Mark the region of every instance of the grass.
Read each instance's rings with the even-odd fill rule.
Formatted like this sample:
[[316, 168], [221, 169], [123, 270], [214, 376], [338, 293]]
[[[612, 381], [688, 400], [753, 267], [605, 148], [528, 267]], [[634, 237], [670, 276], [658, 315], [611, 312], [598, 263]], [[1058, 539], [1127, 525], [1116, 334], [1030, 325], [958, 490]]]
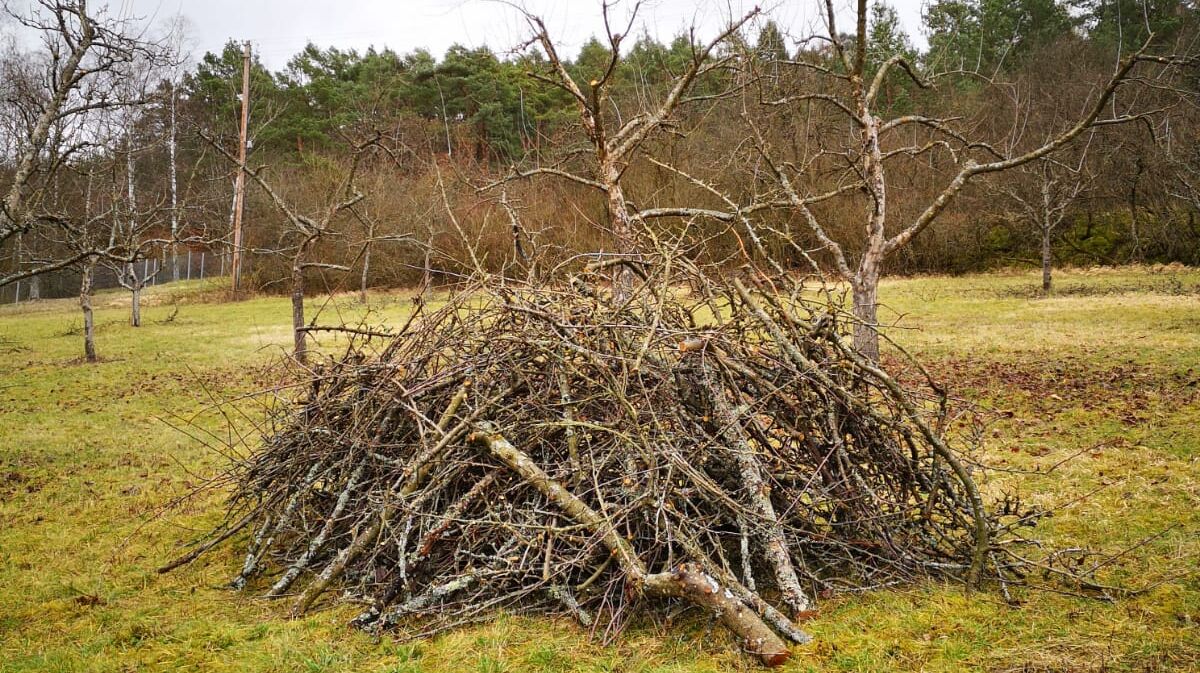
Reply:
[[[70, 299], [0, 309], [0, 671], [222, 671], [489, 672], [620, 671], [631, 673], [754, 670], [720, 629], [697, 617], [681, 630], [646, 623], [612, 646], [600, 645], [567, 621], [508, 616], [416, 645], [375, 640], [344, 626], [354, 606], [342, 606], [290, 622], [283, 617], [284, 606], [220, 589], [239, 561], [231, 548], [163, 577], [154, 567], [179, 553], [178, 544], [220, 516], [217, 494], [158, 516], [165, 505], [220, 467], [221, 457], [175, 428], [185, 419], [219, 435], [228, 427], [210, 408], [210, 394], [226, 398], [263, 386], [268, 366], [290, 343], [286, 299], [263, 298], [228, 304], [196, 302], [211, 292], [198, 282], [152, 289], [141, 329], [126, 326], [127, 296], [108, 292], [97, 297], [99, 365], [82, 364], [78, 310]], [[1025, 593], [1019, 606], [1006, 605], [995, 590], [974, 593], [934, 583], [827, 599], [810, 627], [817, 641], [797, 651], [788, 671], [1117, 671], [1200, 670], [1200, 581], [1194, 571], [1200, 547], [1200, 271], [1136, 268], [1058, 274], [1059, 295], [1038, 300], [1032, 273], [888, 280], [882, 292], [894, 338], [921, 357], [957, 394], [991, 409], [982, 437], [986, 459], [999, 467], [1043, 470], [1040, 474], [994, 473], [985, 486], [994, 495], [1018, 488], [1032, 503], [1062, 507], [1037, 533], [1051, 543], [1132, 550], [1112, 564], [1109, 577], [1150, 591], [1110, 604], [1042, 591]], [[394, 323], [405, 315], [406, 297], [380, 296], [367, 320]], [[347, 298], [313, 302], [352, 316], [363, 315]], [[1052, 472], [1047, 468], [1078, 453]]]

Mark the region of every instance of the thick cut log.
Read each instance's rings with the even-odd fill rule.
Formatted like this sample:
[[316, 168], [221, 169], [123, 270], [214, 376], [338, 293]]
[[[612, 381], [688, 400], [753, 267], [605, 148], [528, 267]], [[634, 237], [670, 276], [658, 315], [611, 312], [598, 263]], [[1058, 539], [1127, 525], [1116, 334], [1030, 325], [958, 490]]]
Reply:
[[700, 559], [704, 570], [715, 577], [753, 609], [779, 634], [793, 643], [803, 645], [812, 641], [812, 636], [801, 629], [789, 618], [765, 600], [759, 594], [743, 585], [729, 572], [711, 561], [690, 536], [685, 535], [679, 537], [679, 542], [685, 553], [696, 559]]

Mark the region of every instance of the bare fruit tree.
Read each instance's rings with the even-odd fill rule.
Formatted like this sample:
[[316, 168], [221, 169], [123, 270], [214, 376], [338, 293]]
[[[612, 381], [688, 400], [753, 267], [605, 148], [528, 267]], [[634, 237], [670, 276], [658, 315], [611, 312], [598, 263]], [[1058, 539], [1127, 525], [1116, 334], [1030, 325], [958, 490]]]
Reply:
[[315, 261], [309, 258], [315, 245], [323, 238], [333, 233], [331, 228], [336, 217], [364, 199], [365, 195], [356, 189], [355, 180], [360, 162], [368, 148], [374, 146], [376, 138], [354, 146], [351, 166], [336, 186], [322, 211], [314, 217], [299, 213], [262, 175], [262, 169], [252, 170], [240, 163], [236, 157], [210, 137], [202, 136], [228, 160], [237, 165], [264, 191], [274, 206], [285, 218], [298, 241], [284, 252], [291, 255], [291, 268], [290, 281], [294, 345], [293, 354], [296, 361], [302, 364], [307, 362], [307, 334], [309, 330], [305, 324], [304, 298], [305, 294], [305, 272], [310, 269], [322, 269], [349, 272], [350, 266]]
[[[401, 225], [410, 232], [416, 231], [420, 223], [430, 227], [434, 206], [408, 194], [404, 194], [404, 218], [393, 212], [383, 212], [367, 203], [357, 204], [349, 210], [361, 227], [361, 239], [350, 244], [358, 249], [356, 256], [361, 264], [359, 279], [359, 303], [368, 304], [368, 293], [373, 253], [378, 243], [400, 244], [424, 249], [428, 246], [414, 234], [399, 231]], [[391, 173], [377, 171], [373, 175], [373, 181], [367, 188], [370, 193], [379, 193], [389, 189], [395, 178]], [[386, 144], [381, 141], [378, 146], [382, 152], [398, 166], [402, 166], [394, 153], [388, 150]]]
[[[82, 183], [79, 188], [83, 195], [82, 203], [75, 203], [66, 208], [46, 213], [43, 218], [52, 218], [55, 229], [69, 234], [55, 241], [56, 248], [66, 251], [63, 258], [76, 260], [65, 268], [75, 269], [80, 274], [79, 301], [83, 323], [84, 357], [87, 362], [98, 362], [95, 338], [95, 323], [92, 299], [95, 285], [95, 273], [103, 257], [86, 252], [99, 249], [116, 250], [121, 245], [119, 233], [124, 229], [119, 203], [115, 164], [110, 156], [107, 162], [101, 161], [76, 167], [70, 177]], [[102, 183], [105, 177], [109, 178], [109, 189], [105, 190]], [[121, 255], [132, 254], [122, 249]]]
[[[150, 238], [150, 230], [156, 223], [157, 207], [152, 205], [139, 211], [137, 156], [145, 147], [136, 147], [134, 140], [134, 130], [138, 123], [134, 108], [128, 108], [118, 118], [123, 139], [125, 195], [119, 217], [114, 217], [113, 231], [110, 240], [110, 248], [120, 247], [124, 252], [124, 260], [103, 259], [104, 264], [112, 270], [119, 285], [130, 292], [130, 327], [141, 327], [141, 296], [144, 289], [156, 277], [160, 267], [155, 254], [169, 245], [173, 247], [178, 235], [175, 219], [176, 194], [174, 180], [171, 185], [171, 238], [170, 242]], [[134, 74], [130, 72], [123, 85], [137, 93], [130, 98], [145, 98], [145, 73]], [[158, 138], [150, 140], [149, 147], [157, 144]], [[143, 263], [140, 273], [138, 267], [139, 260]]]
[[[638, 254], [637, 212], [627, 197], [622, 181], [625, 172], [648, 138], [665, 125], [680, 106], [693, 100], [689, 95], [698, 79], [707, 73], [728, 65], [732, 58], [711, 58], [716, 48], [725, 42], [758, 13], [758, 9], [730, 23], [719, 35], [706, 42], [694, 44], [691, 57], [684, 70], [674, 78], [666, 94], [657, 105], [648, 105], [638, 112], [623, 117], [609, 111], [616, 106], [609, 94], [622, 57], [622, 42], [630, 34], [642, 3], [636, 3], [630, 12], [624, 30], [615, 30], [610, 19], [610, 10], [614, 3], [606, 1], [602, 5], [602, 15], [608, 40], [609, 60], [602, 74], [596, 79], [581, 83], [571, 74], [542, 18], [525, 11], [525, 17], [534, 35], [526, 46], [540, 45], [548, 61], [548, 72], [529, 72], [531, 76], [561, 89], [569, 95], [577, 111], [583, 132], [590, 146], [592, 176], [580, 175], [558, 166], [539, 166], [522, 169], [516, 168], [504, 179], [487, 185], [483, 189], [493, 189], [513, 179], [544, 175], [556, 176], [593, 188], [604, 194], [609, 226], [616, 243], [618, 255], [627, 259]], [[618, 301], [630, 296], [634, 273], [629, 264], [618, 263], [613, 285]]]
[[1015, 219], [1038, 233], [1040, 240], [1040, 259], [1042, 275], [1042, 293], [1049, 296], [1052, 286], [1053, 244], [1056, 233], [1074, 205], [1090, 188], [1095, 177], [1088, 172], [1085, 153], [1075, 165], [1066, 164], [1051, 157], [1044, 157], [1011, 172], [1010, 179], [997, 182], [993, 187], [994, 193], [1005, 199], [1013, 207]]
[[[75, 233], [74, 239], [78, 242], [77, 249], [88, 250], [95, 247], [99, 232], [108, 224], [110, 241], [117, 230], [115, 198], [109, 200], [107, 209], [93, 214], [93, 186], [95, 174], [89, 171], [86, 176], [85, 199], [82, 216], [79, 220], [70, 224], [69, 229]], [[92, 299], [94, 288], [94, 276], [99, 257], [92, 255], [84, 255], [75, 264], [80, 273], [79, 303], [83, 318], [84, 353], [86, 361], [91, 363], [98, 362], [98, 357], [95, 342], [95, 326]]]
[[[827, 0], [824, 13], [825, 33], [818, 38], [828, 49], [808, 52], [809, 56], [784, 63], [807, 74], [807, 90], [786, 92], [782, 97], [762, 96], [763, 110], [749, 106], [744, 116], [751, 129], [756, 147], [778, 191], [817, 241], [836, 274], [848, 282], [853, 298], [855, 348], [874, 361], [879, 358], [878, 286], [886, 259], [907, 247], [946, 210], [974, 179], [1015, 169], [1048, 157], [1094, 128], [1144, 118], [1133, 97], [1118, 99], [1118, 91], [1134, 81], [1135, 69], [1144, 64], [1179, 65], [1185, 59], [1147, 54], [1149, 44], [1121, 58], [1107, 80], [1090, 90], [1075, 117], [1031, 142], [986, 143], [979, 133], [964, 129], [960, 117], [944, 114], [929, 116], [916, 111], [888, 117], [880, 96], [891, 78], [903, 75], [920, 89], [930, 89], [941, 77], [924, 77], [903, 53], [874, 55], [875, 64], [867, 62], [869, 0], [858, 0], [855, 31], [850, 37], [838, 31], [833, 1]], [[819, 133], [810, 148], [808, 138], [789, 142], [804, 147], [804, 157], [788, 157], [764, 134], [760, 119], [765, 109], [783, 106], [817, 107], [834, 119], [841, 119], [851, 133]], [[909, 171], [920, 169], [912, 159], [933, 156], [954, 166], [947, 179], [915, 213], [900, 215], [889, 209], [888, 194]], [[863, 235], [837, 241], [830, 233], [829, 212], [861, 212]], [[812, 167], [821, 162], [841, 162], [835, 186], [814, 184]], [[821, 211], [812, 206], [815, 193], [835, 195]]]
[[27, 122], [17, 144], [13, 169], [7, 176], [0, 205], [0, 251], [22, 238], [48, 239], [46, 245], [37, 245], [43, 256], [33, 260], [15, 259], [0, 276], [1, 286], [106, 256], [113, 259], [122, 257], [120, 250], [104, 246], [102, 240], [87, 249], [54, 247], [54, 241], [65, 236], [82, 239], [69, 230], [67, 221], [49, 212], [45, 202], [55, 174], [73, 159], [95, 147], [86, 119], [103, 111], [136, 106], [144, 102], [113, 94], [129, 66], [136, 61], [155, 63], [164, 61], [169, 51], [162, 43], [145, 40], [135, 22], [107, 17], [104, 11], [90, 9], [87, 0], [38, 0], [27, 14], [20, 12], [12, 3], [4, 2], [4, 11], [22, 27], [40, 36], [41, 48], [33, 53], [9, 53], [6, 58], [21, 61], [23, 71], [36, 85], [11, 89], [17, 95], [5, 101]]

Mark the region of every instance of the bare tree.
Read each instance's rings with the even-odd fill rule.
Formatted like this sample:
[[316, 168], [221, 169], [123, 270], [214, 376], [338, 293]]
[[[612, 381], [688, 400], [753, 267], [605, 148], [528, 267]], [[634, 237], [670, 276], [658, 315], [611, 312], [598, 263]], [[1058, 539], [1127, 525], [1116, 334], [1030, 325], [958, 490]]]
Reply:
[[[482, 189], [493, 189], [513, 179], [542, 175], [556, 176], [596, 189], [605, 195], [609, 226], [616, 241], [618, 255], [628, 258], [638, 252], [637, 213], [626, 196], [622, 178], [644, 142], [669, 122], [679, 106], [703, 96], [688, 97], [698, 78], [729, 63], [733, 57], [712, 59], [713, 51], [758, 13], [757, 9], [731, 23], [718, 35], [707, 42], [694, 45], [691, 58], [683, 72], [675, 77], [663, 99], [656, 105], [646, 105], [640, 112], [622, 117], [609, 111], [615, 106], [609, 94], [621, 59], [622, 41], [630, 34], [642, 3], [636, 2], [622, 31], [615, 30], [610, 19], [610, 10], [615, 3], [604, 1], [601, 5], [610, 58], [600, 78], [581, 84], [570, 73], [542, 19], [522, 10], [533, 34], [526, 46], [540, 45], [547, 58], [549, 72], [529, 72], [530, 76], [559, 88], [569, 94], [577, 111], [583, 132], [591, 148], [591, 177], [577, 174], [558, 166], [538, 166], [525, 169], [516, 168], [504, 179], [487, 185]], [[629, 264], [618, 264], [614, 285], [615, 294], [620, 301], [629, 296], [634, 276]]]
[[307, 331], [304, 316], [305, 272], [309, 269], [323, 269], [349, 272], [348, 266], [310, 260], [309, 255], [317, 242], [331, 233], [331, 227], [335, 218], [341, 213], [348, 210], [366, 197], [354, 185], [359, 164], [367, 149], [375, 144], [376, 138], [354, 146], [351, 166], [334, 190], [320, 214], [313, 217], [297, 212], [262, 175], [262, 169], [252, 170], [240, 163], [236, 157], [210, 137], [202, 136], [226, 158], [247, 174], [267, 195], [274, 206], [286, 219], [292, 233], [298, 237], [298, 241], [288, 251], [291, 256], [291, 269], [290, 280], [294, 345], [293, 354], [296, 361], [302, 364], [307, 363]]
[[[1122, 58], [1106, 81], [1095, 87], [1075, 118], [1031, 143], [1022, 142], [1019, 123], [999, 150], [962, 129], [959, 117], [910, 113], [887, 118], [880, 97], [891, 76], [900, 72], [919, 88], [930, 89], [937, 78], [924, 78], [903, 54], [882, 55], [872, 74], [868, 58], [868, 0], [857, 0], [856, 29], [849, 37], [838, 31], [833, 1], [825, 0], [825, 33], [818, 38], [829, 46], [828, 59], [800, 59], [786, 63], [812, 76], [811, 89], [761, 101], [768, 106], [819, 106], [850, 126], [851, 134], [826, 133], [816, 140], [819, 145], [800, 161], [785, 161], [763, 132], [758, 111], [751, 109], [745, 114], [759, 154], [783, 199], [789, 203], [831, 261], [835, 272], [850, 284], [855, 318], [854, 345], [873, 361], [879, 358], [878, 287], [885, 260], [908, 245], [937, 219], [974, 179], [1011, 170], [1052, 155], [1092, 128], [1142, 119], [1150, 113], [1117, 98], [1118, 90], [1132, 81], [1135, 68], [1146, 63], [1173, 66], [1193, 60], [1147, 54], [1148, 45]], [[888, 192], [894, 181], [914, 166], [911, 161], [897, 170], [895, 164], [933, 154], [949, 158], [955, 168], [946, 183], [913, 215], [902, 219], [889, 210]], [[833, 239], [827, 213], [863, 207], [863, 235], [856, 251], [848, 249], [855, 241]], [[811, 168], [819, 161], [843, 162], [833, 187], [813, 185]], [[831, 201], [823, 212], [813, 207], [814, 201]]]
[[[373, 216], [368, 209], [354, 207], [349, 209], [363, 227], [363, 237], [359, 254], [362, 260], [359, 289], [359, 302], [364, 304], [368, 303], [368, 287], [371, 263], [371, 255], [376, 243], [388, 242], [412, 244], [422, 246], [413, 235], [381, 233], [378, 219]], [[428, 209], [424, 214], [418, 214], [413, 220], [426, 219], [429, 214]]]
[[[148, 230], [155, 222], [153, 215], [157, 209], [153, 208], [139, 212], [136, 198], [134, 149], [127, 145], [125, 162], [126, 196], [122, 217], [114, 217], [111, 247], [119, 247], [125, 251], [126, 258], [116, 262], [104, 257], [105, 265], [113, 271], [119, 285], [130, 292], [130, 327], [141, 327], [141, 296], [144, 289], [157, 275], [160, 269], [155, 251], [165, 246], [163, 241], [146, 237]], [[143, 261], [143, 268], [139, 274], [137, 261]], [[172, 236], [172, 245], [176, 239]]]
[[170, 212], [171, 221], [170, 228], [172, 242], [171, 247], [171, 253], [172, 281], [179, 281], [179, 258], [177, 241], [180, 233], [177, 163], [177, 85], [173, 78], [169, 84], [170, 94], [169, 107], [170, 111], [169, 120], [168, 152], [169, 156]]
[[[126, 67], [136, 61], [160, 62], [168, 51], [162, 44], [144, 39], [133, 22], [105, 17], [104, 13], [91, 11], [86, 0], [38, 0], [32, 13], [23, 15], [6, 2], [3, 9], [21, 25], [40, 34], [43, 48], [35, 54], [10, 53], [9, 58], [23, 60], [32, 79], [19, 98], [9, 100], [28, 122], [18, 144], [13, 171], [0, 205], [0, 248], [20, 237], [48, 234], [42, 230], [64, 226], [64, 220], [45, 211], [44, 193], [53, 175], [76, 155], [96, 146], [84, 118], [99, 111], [140, 105], [143, 101], [115, 95], [114, 83], [124, 78]], [[1, 286], [102, 256], [117, 257], [119, 251], [101, 246], [87, 249], [73, 249], [69, 254], [43, 258], [23, 267], [19, 262], [0, 276]], [[79, 237], [68, 231], [58, 231], [59, 236]]]
[[[361, 239], [350, 244], [358, 247], [356, 260], [361, 260], [361, 269], [359, 277], [359, 303], [368, 303], [368, 293], [373, 257], [377, 243], [395, 243], [411, 245], [421, 248], [427, 247], [415, 234], [420, 223], [430, 226], [434, 205], [427, 200], [420, 198], [408, 191], [403, 191], [397, 195], [401, 203], [391, 202], [391, 207], [372, 208], [370, 203], [357, 204], [349, 210], [361, 227]], [[371, 173], [368, 191], [372, 193], [383, 193], [395, 184], [396, 174], [388, 170], [376, 170]], [[389, 138], [380, 137], [375, 145], [392, 163], [399, 171], [408, 168], [398, 155], [388, 145]]]
[[[70, 233], [70, 237], [65, 241], [74, 253], [97, 249], [102, 245], [109, 249], [115, 248], [121, 225], [116, 206], [117, 202], [115, 172], [109, 168], [109, 173], [113, 176], [109, 200], [98, 209], [95, 204], [94, 187], [96, 175], [101, 166], [97, 164], [83, 168], [84, 196], [81, 212], [77, 215], [62, 213], [53, 216], [60, 219], [59, 228]], [[94, 287], [95, 271], [101, 257], [94, 254], [82, 254], [72, 266], [80, 272], [79, 302], [83, 318], [84, 355], [87, 362], [93, 363], [98, 361], [95, 339], [95, 325], [92, 301]]]
[[1086, 169], [1086, 150], [1075, 165], [1069, 165], [1050, 157], [1044, 157], [1010, 172], [1010, 179], [995, 182], [992, 191], [1008, 201], [1015, 209], [1014, 218], [1038, 232], [1040, 240], [1040, 256], [1042, 275], [1042, 293], [1048, 296], [1052, 287], [1053, 243], [1056, 232], [1077, 200], [1090, 188], [1094, 178]]

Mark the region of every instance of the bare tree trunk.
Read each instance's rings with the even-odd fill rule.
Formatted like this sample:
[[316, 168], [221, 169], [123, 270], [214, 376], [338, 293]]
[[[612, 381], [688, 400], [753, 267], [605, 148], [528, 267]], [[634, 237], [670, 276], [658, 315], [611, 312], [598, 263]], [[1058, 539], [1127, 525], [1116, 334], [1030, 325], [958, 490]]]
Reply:
[[1042, 226], [1042, 245], [1041, 250], [1042, 272], [1042, 290], [1043, 294], [1048, 296], [1051, 292], [1052, 278], [1052, 258], [1051, 235], [1051, 228], [1047, 226]]
[[169, 167], [171, 202], [171, 249], [172, 281], [180, 280], [178, 245], [177, 241], [179, 232], [178, 203], [177, 196], [177, 149], [176, 126], [176, 99], [174, 82], [171, 86], [170, 117], [170, 128], [168, 144], [169, 154]]
[[83, 324], [85, 357], [88, 362], [97, 362], [97, 357], [94, 336], [94, 320], [92, 304], [94, 261], [90, 259], [83, 268], [80, 290], [80, 304], [83, 314]]
[[141, 285], [137, 284], [131, 292], [131, 306], [130, 325], [133, 327], [141, 327], [140, 299], [142, 289]]
[[294, 334], [294, 357], [300, 364], [305, 364], [307, 359], [306, 334], [303, 330], [304, 324], [304, 303], [303, 269], [297, 265], [293, 269], [291, 301], [292, 305], [292, 318]]
[[[620, 182], [621, 169], [613, 162], [605, 162], [602, 168], [608, 199], [607, 206], [613, 233], [616, 239], [617, 251], [619, 255], [631, 255], [637, 252], [636, 238], [628, 211]], [[620, 264], [615, 267], [613, 279], [613, 298], [618, 303], [623, 303], [632, 294], [634, 278], [633, 270], [627, 265]]]
[[[33, 245], [27, 248], [24, 245], [25, 241], [24, 236], [18, 235], [15, 256], [17, 270], [19, 270], [23, 258], [27, 255], [31, 262], [37, 257], [36, 246], [36, 237]], [[40, 299], [40, 275], [35, 274], [29, 278], [29, 286], [27, 296], [27, 301], [34, 301]], [[19, 300], [20, 292], [19, 293], [20, 286], [18, 282], [15, 300]]]
[[[885, 227], [887, 219], [886, 179], [879, 137], [879, 120], [869, 110], [870, 96], [863, 89], [862, 76], [865, 56], [861, 45], [856, 45], [856, 75], [851, 78], [858, 100], [858, 113], [864, 124], [863, 134], [866, 151], [864, 170], [868, 179], [867, 184], [872, 203], [872, 210], [867, 225], [867, 245], [852, 283], [853, 293], [853, 313], [857, 319], [854, 329], [854, 346], [871, 362], [879, 362], [879, 336], [877, 327], [878, 285], [882, 263], [886, 254], [886, 242]], [[863, 9], [860, 5], [859, 22], [865, 21]]]
[[853, 345], [861, 354], [872, 362], [878, 362], [880, 356], [877, 311], [878, 303], [879, 263], [870, 250], [864, 256], [858, 272], [851, 282], [853, 294], [853, 314], [856, 319], [853, 331]]
[[1139, 230], [1139, 217], [1138, 188], [1141, 177], [1144, 171], [1144, 166], [1140, 156], [1135, 163], [1136, 169], [1128, 196], [1128, 204], [1130, 215], [1130, 233], [1133, 244], [1129, 257], [1129, 262], [1142, 262], [1142, 248]]
[[[367, 304], [367, 291], [369, 271], [371, 259], [371, 251], [374, 234], [374, 224], [369, 224], [367, 228], [367, 239], [364, 245], [363, 267], [361, 272], [359, 302], [363, 304]], [[369, 223], [374, 220], [368, 219]]]
[[366, 304], [368, 300], [367, 294], [368, 278], [370, 265], [371, 249], [369, 242], [364, 253], [364, 261], [361, 275], [359, 299], [359, 303]]
[[301, 364], [305, 364], [307, 360], [307, 335], [303, 329], [305, 325], [304, 318], [304, 255], [312, 239], [307, 239], [301, 243], [293, 260], [291, 298], [294, 341], [294, 358]]
[[[135, 219], [137, 206], [135, 186], [135, 164], [133, 156], [133, 148], [131, 136], [131, 129], [127, 127], [126, 134], [127, 153], [126, 158], [126, 182], [129, 213], [129, 236], [134, 238], [137, 227]], [[131, 302], [130, 325], [134, 327], [140, 327], [140, 294], [147, 275], [147, 265], [143, 264], [142, 278], [138, 276], [135, 262], [131, 262], [125, 267], [131, 293]], [[136, 239], [132, 243], [136, 246]]]
[[434, 241], [433, 231], [430, 227], [427, 241], [424, 250], [422, 277], [420, 285], [420, 289], [413, 301], [420, 301], [426, 299], [426, 294], [432, 292], [432, 253]]

